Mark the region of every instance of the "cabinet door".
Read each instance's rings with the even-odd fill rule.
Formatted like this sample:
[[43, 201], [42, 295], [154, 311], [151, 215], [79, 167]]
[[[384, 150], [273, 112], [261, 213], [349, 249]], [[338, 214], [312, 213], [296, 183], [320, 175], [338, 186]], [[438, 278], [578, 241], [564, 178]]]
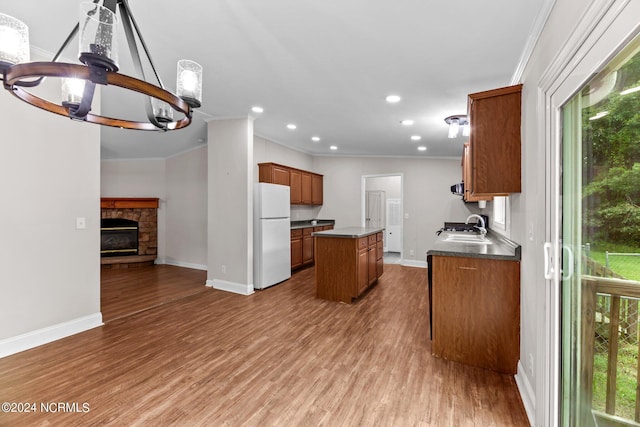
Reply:
[[490, 196], [479, 196], [472, 194], [473, 180], [471, 170], [471, 165], [470, 150], [469, 143], [465, 143], [463, 149], [462, 165], [462, 169], [464, 188], [464, 194], [463, 199], [468, 202], [474, 202], [482, 200], [490, 201], [494, 198]]
[[312, 204], [312, 178], [310, 173], [302, 172], [301, 175], [301, 200], [302, 204]]
[[291, 204], [302, 204], [302, 197], [301, 176], [301, 172], [297, 170], [290, 170], [290, 200]]
[[471, 128], [470, 139], [471, 173], [471, 195], [501, 195], [521, 192], [521, 85], [508, 87], [469, 95], [469, 119]]
[[291, 238], [291, 268], [294, 269], [299, 267], [303, 265], [303, 251], [302, 238], [298, 237], [299, 238]]
[[368, 247], [362, 248], [358, 253], [357, 294], [359, 295], [366, 290], [369, 284], [368, 275], [368, 266], [369, 254]]
[[376, 244], [368, 246], [368, 284], [370, 285], [374, 283], [377, 279], [377, 265]]
[[300, 267], [303, 263], [303, 257], [302, 234], [302, 229], [291, 230], [291, 239], [290, 243], [291, 255], [291, 268], [294, 269]]
[[377, 275], [378, 279], [383, 273], [384, 268], [383, 255], [384, 254], [383, 249], [383, 241], [381, 240], [376, 242], [376, 263]]
[[448, 359], [504, 373], [515, 374], [519, 355], [520, 310], [519, 262], [498, 260], [441, 256], [433, 256], [432, 262], [433, 332], [432, 352], [436, 355]]
[[312, 180], [311, 185], [311, 196], [313, 205], [323, 205], [323, 175], [312, 174], [311, 179]]
[[272, 183], [281, 185], [285, 185], [290, 186], [290, 181], [289, 170], [283, 167], [277, 165], [273, 165], [272, 170]]
[[314, 258], [314, 240], [312, 234], [314, 228], [304, 228], [303, 231], [303, 264], [308, 264], [313, 262]]

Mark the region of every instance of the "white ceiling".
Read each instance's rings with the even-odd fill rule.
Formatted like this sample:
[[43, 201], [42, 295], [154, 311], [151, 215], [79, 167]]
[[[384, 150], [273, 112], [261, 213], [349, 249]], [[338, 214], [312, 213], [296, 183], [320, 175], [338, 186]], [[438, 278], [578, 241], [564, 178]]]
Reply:
[[[444, 117], [466, 113], [466, 94], [511, 85], [512, 80], [552, 0], [460, 0], [456, 2], [441, 0], [213, 0], [207, 1], [129, 0], [131, 9], [166, 87], [174, 91], [177, 59], [189, 58], [204, 66], [203, 103], [188, 129], [163, 133], [101, 128], [103, 158], [150, 158], [167, 157], [206, 142], [206, 119], [255, 116], [255, 134], [313, 155], [359, 155], [429, 157], [460, 157], [463, 138], [448, 139]], [[55, 52], [77, 21], [79, 0], [38, 1], [34, 0], [0, 0], [0, 12], [14, 16], [29, 25], [31, 45], [47, 52]], [[102, 92], [102, 114], [126, 118], [130, 108], [142, 112], [141, 102], [124, 100], [121, 91], [108, 88]], [[120, 40], [120, 64], [123, 73], [134, 75], [128, 65], [126, 41]], [[387, 104], [384, 98], [391, 93], [403, 97], [399, 104]], [[264, 114], [250, 113], [253, 105], [263, 106]], [[399, 124], [405, 118], [416, 120], [411, 128]], [[414, 134], [423, 137], [417, 144], [409, 139]], [[65, 57], [75, 57], [75, 43]], [[288, 122], [298, 125], [294, 132], [286, 128]], [[322, 138], [318, 144], [311, 141], [313, 134]], [[418, 152], [417, 145], [425, 145], [428, 151]], [[339, 146], [337, 151], [328, 150], [330, 145]]]

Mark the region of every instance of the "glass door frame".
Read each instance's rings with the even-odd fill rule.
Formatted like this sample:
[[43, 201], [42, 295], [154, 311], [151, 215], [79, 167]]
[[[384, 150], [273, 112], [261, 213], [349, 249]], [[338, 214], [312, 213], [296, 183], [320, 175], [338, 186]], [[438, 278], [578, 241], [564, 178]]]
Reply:
[[594, 0], [586, 11], [579, 24], [540, 80], [537, 88], [538, 128], [545, 141], [545, 251], [543, 255], [545, 263], [545, 323], [542, 333], [543, 354], [547, 355], [543, 364], [543, 395], [542, 410], [536, 412], [536, 420], [542, 416], [542, 422], [536, 421], [536, 425], [560, 426], [562, 401], [561, 386], [562, 363], [561, 356], [561, 311], [562, 245], [562, 203], [561, 196], [562, 174], [562, 121], [561, 108], [605, 65], [640, 32], [640, 24], [637, 19], [640, 14], [640, 2], [629, 0], [614, 0], [602, 1]]

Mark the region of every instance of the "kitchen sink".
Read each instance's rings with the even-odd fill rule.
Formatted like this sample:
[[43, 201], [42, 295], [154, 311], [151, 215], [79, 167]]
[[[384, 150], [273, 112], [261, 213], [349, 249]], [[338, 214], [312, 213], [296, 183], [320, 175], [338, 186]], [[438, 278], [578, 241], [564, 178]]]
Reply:
[[485, 245], [492, 244], [491, 240], [479, 234], [461, 233], [459, 234], [447, 233], [447, 235], [440, 239], [444, 242], [456, 243], [473, 244], [478, 244]]

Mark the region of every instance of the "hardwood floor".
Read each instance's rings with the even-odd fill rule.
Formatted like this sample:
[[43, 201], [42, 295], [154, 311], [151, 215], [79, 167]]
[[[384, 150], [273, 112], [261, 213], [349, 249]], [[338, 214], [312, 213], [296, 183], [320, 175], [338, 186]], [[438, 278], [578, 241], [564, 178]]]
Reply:
[[[426, 270], [389, 264], [377, 285], [352, 305], [314, 299], [313, 267], [296, 273], [289, 281], [245, 297], [211, 289], [110, 322], [104, 326], [0, 360], [0, 396], [2, 401], [37, 403], [37, 413], [0, 413], [0, 425], [153, 425], [262, 426], [524, 426], [529, 425], [512, 377], [431, 357], [428, 336], [428, 311]], [[68, 402], [72, 412], [43, 413], [40, 403]]]
[[105, 322], [129, 315], [198, 293], [206, 291], [206, 271], [178, 267], [167, 265], [156, 265], [146, 267], [122, 269], [101, 270], [101, 313]]

